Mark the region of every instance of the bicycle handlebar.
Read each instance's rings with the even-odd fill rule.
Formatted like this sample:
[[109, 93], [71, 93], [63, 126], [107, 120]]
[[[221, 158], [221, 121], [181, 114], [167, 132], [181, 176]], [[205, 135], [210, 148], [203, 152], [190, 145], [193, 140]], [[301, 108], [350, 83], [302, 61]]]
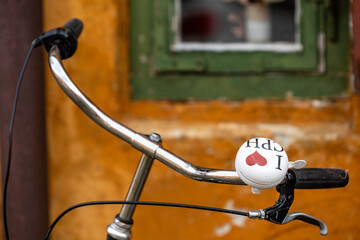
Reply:
[[196, 180], [219, 183], [239, 185], [245, 185], [245, 183], [240, 179], [235, 170], [225, 170], [200, 167], [190, 163], [172, 153], [166, 149], [155, 143], [145, 136], [135, 131], [113, 119], [105, 113], [90, 100], [73, 82], [66, 72], [62, 63], [61, 56], [58, 47], [55, 45], [49, 52], [49, 64], [52, 72], [59, 85], [72, 101], [89, 117], [100, 126], [114, 135], [120, 138], [131, 145], [131, 146], [149, 156], [151, 156], [169, 167], [185, 176]]
[[[189, 178], [202, 181], [238, 185], [245, 185], [238, 175], [235, 170], [228, 170], [205, 168], [197, 166], [188, 162], [164, 148], [147, 137], [137, 132], [117, 121], [113, 119], [105, 113], [90, 100], [74, 83], [68, 75], [64, 68], [58, 47], [55, 45], [49, 50], [49, 64], [52, 72], [59, 85], [72, 101], [88, 116], [101, 127], [130, 144], [131, 146], [145, 154], [154, 158], [181, 174]], [[296, 181], [295, 188], [302, 189], [328, 188], [343, 187], [348, 183], [349, 178], [347, 172], [341, 169], [311, 168], [294, 169]]]

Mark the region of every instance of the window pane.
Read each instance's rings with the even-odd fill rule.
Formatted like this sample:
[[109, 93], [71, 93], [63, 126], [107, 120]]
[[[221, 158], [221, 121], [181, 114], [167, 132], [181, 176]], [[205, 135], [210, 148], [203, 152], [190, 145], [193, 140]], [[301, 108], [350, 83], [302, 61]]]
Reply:
[[178, 26], [178, 41], [182, 43], [198, 42], [203, 43], [248, 43], [265, 44], [278, 42], [291, 43], [296, 43], [297, 37], [296, 5], [295, 0], [178, 0]]

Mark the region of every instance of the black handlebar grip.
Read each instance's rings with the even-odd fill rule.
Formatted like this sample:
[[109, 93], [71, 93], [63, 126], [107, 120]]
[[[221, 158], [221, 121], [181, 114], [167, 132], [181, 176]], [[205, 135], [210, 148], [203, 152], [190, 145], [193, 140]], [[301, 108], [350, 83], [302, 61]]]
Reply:
[[305, 168], [301, 169], [293, 169], [288, 171], [292, 171], [295, 175], [296, 180], [295, 189], [312, 189], [331, 188], [335, 188], [342, 187], [346, 186], [349, 180], [349, 176], [346, 170], [340, 169], [318, 168]]
[[69, 20], [64, 26], [46, 32], [42, 34], [32, 42], [34, 47], [41, 46], [39, 45], [43, 44], [48, 52], [56, 45], [60, 52], [61, 58], [64, 59], [71, 57], [75, 53], [77, 46], [77, 42], [83, 28], [83, 23], [78, 19], [74, 18]]
[[82, 21], [76, 18], [72, 18], [74, 19], [70, 19], [67, 23], [66, 21], [65, 25], [62, 27], [69, 30], [73, 32], [77, 39], [79, 37], [83, 29], [83, 25]]

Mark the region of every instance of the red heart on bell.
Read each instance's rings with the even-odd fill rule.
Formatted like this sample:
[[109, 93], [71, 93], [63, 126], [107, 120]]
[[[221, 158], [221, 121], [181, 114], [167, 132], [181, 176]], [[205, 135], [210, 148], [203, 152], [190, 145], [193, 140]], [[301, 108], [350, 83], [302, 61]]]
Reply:
[[267, 162], [266, 158], [265, 158], [256, 151], [255, 152], [251, 154], [246, 158], [246, 163], [250, 166], [254, 166], [252, 165], [258, 164], [260, 166], [264, 166], [268, 163]]

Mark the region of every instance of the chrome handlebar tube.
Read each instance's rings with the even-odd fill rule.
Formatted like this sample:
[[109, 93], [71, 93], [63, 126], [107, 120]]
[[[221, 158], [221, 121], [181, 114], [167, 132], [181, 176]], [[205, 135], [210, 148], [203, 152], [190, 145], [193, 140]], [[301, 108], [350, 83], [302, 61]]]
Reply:
[[190, 163], [172, 153], [154, 141], [150, 140], [148, 137], [133, 130], [112, 118], [105, 113], [90, 100], [74, 83], [68, 75], [62, 63], [58, 47], [55, 45], [49, 52], [49, 57], [48, 59], [51, 70], [55, 78], [62, 89], [75, 104], [89, 117], [100, 126], [114, 135], [120, 138], [131, 145], [131, 146], [145, 154], [156, 159], [181, 174], [189, 178], [201, 181], [239, 185], [245, 185], [245, 183], [240, 179], [235, 170], [225, 170], [200, 167]]

